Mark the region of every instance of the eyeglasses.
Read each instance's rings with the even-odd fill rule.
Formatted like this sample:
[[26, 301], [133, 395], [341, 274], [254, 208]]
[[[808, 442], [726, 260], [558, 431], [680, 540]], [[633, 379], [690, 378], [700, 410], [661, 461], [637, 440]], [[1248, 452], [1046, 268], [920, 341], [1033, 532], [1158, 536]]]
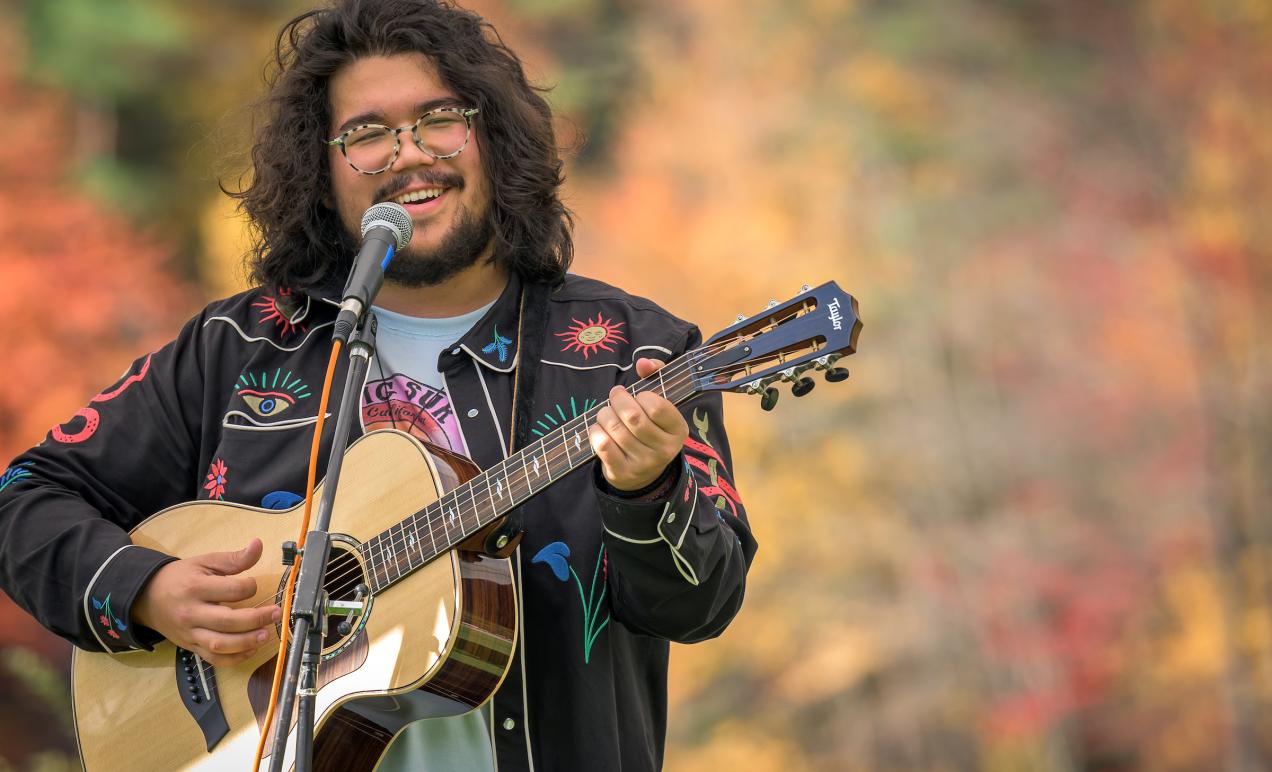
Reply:
[[381, 173], [391, 167], [400, 152], [400, 133], [410, 130], [415, 144], [419, 149], [438, 160], [453, 158], [465, 149], [471, 133], [471, 117], [479, 113], [479, 108], [442, 107], [427, 112], [412, 125], [395, 128], [377, 124], [367, 124], [355, 127], [326, 142], [327, 145], [338, 145], [346, 161], [358, 172], [369, 175]]

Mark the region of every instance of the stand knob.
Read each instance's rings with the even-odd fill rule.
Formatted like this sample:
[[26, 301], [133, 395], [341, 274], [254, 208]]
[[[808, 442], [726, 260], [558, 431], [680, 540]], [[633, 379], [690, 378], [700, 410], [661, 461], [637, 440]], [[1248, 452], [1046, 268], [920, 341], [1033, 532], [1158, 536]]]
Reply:
[[343, 620], [337, 626], [337, 632], [342, 636], [348, 636], [352, 631], [352, 626], [348, 620]]
[[836, 367], [829, 370], [825, 373], [825, 379], [829, 382], [835, 383], [843, 381], [849, 378], [849, 372], [848, 368]]
[[803, 397], [814, 389], [815, 383], [812, 378], [806, 376], [799, 379], [792, 387], [792, 394], [797, 397]]
[[770, 386], [765, 389], [761, 400], [761, 407], [766, 411], [772, 411], [776, 404], [780, 395], [777, 389]]
[[297, 556], [300, 552], [295, 541], [287, 541], [282, 544], [282, 564], [289, 566], [294, 565]]

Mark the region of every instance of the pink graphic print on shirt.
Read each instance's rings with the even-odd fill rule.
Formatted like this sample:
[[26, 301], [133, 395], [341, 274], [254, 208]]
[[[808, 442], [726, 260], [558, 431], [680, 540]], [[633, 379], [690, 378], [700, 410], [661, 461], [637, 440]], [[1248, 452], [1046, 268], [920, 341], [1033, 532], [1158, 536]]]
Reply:
[[396, 374], [388, 379], [367, 382], [362, 394], [362, 417], [366, 432], [389, 428], [407, 432], [420, 440], [464, 455], [465, 451], [458, 423], [448, 396], [445, 392], [400, 374]]

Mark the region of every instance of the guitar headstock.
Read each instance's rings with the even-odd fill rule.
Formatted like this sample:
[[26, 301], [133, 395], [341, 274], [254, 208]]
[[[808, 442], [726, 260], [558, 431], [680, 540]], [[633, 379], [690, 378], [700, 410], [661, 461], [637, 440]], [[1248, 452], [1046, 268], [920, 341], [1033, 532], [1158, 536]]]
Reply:
[[857, 300], [830, 281], [815, 288], [804, 286], [798, 295], [782, 304], [774, 300], [760, 313], [748, 318], [740, 315], [736, 323], [709, 338], [702, 346], [691, 370], [697, 391], [730, 391], [762, 395], [762, 405], [767, 411], [775, 405], [778, 393], [774, 383], [792, 382], [792, 393], [800, 397], [812, 390], [815, 382], [805, 374], [808, 370], [824, 370], [827, 382], [838, 382], [848, 378], [848, 369], [836, 366], [839, 359], [856, 351], [858, 336], [862, 327]]

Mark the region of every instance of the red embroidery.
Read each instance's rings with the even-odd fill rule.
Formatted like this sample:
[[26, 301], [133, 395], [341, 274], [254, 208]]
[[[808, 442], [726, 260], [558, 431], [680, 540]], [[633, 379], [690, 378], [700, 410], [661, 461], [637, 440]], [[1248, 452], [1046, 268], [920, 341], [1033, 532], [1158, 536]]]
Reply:
[[616, 350], [611, 344], [628, 342], [619, 330], [625, 323], [606, 319], [599, 313], [595, 318], [581, 321], [576, 318], [572, 319], [573, 323], [566, 332], [554, 334], [566, 342], [561, 352], [580, 351], [586, 361], [590, 355], [600, 349], [611, 353]]

